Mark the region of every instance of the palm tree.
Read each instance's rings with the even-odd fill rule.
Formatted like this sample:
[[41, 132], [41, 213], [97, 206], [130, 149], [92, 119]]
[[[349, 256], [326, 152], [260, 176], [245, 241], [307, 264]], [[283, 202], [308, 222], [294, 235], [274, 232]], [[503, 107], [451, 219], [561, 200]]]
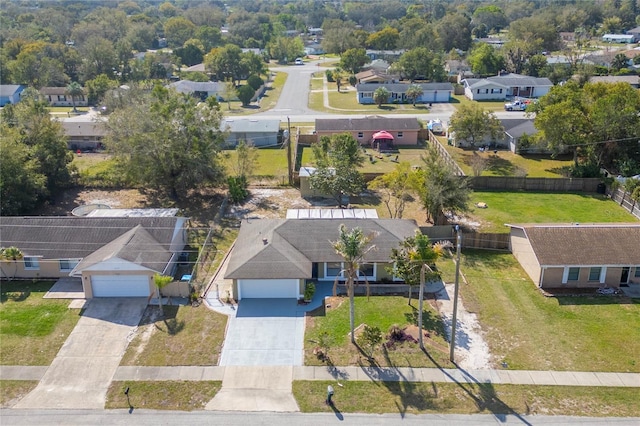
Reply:
[[[339, 229], [339, 239], [332, 243], [333, 248], [344, 260], [345, 268], [341, 271], [344, 275], [346, 288], [350, 303], [350, 318], [351, 342], [355, 345], [355, 314], [354, 316], [355, 309], [354, 290], [358, 280], [358, 272], [366, 254], [375, 248], [375, 245], [369, 244], [376, 234], [365, 235], [361, 228], [357, 227], [350, 230], [342, 223]], [[335, 297], [337, 291], [338, 277], [334, 281], [333, 293]], [[367, 295], [368, 293], [368, 282], [365, 277], [367, 285]]]
[[75, 102], [76, 98], [80, 97], [84, 95], [84, 92], [82, 86], [77, 82], [71, 82], [66, 88], [66, 94], [70, 96], [72, 101], [73, 107], [73, 112], [77, 112], [76, 104]]
[[412, 84], [407, 88], [406, 92], [406, 96], [411, 100], [414, 107], [415, 107], [416, 102], [417, 98], [421, 97], [424, 93], [422, 88], [420, 85], [416, 84]]
[[374, 91], [373, 97], [374, 101], [378, 106], [380, 108], [382, 104], [387, 102], [391, 94], [389, 90], [385, 87], [381, 86]]
[[163, 316], [164, 314], [161, 298], [161, 290], [169, 284], [174, 279], [170, 276], [167, 276], [159, 274], [155, 274], [153, 278], [154, 278], [154, 283], [157, 289], [157, 294], [159, 306]]
[[11, 246], [2, 250], [2, 260], [12, 261], [14, 265], [14, 272], [12, 278], [15, 277], [17, 270], [17, 261], [23, 258], [24, 256], [21, 250], [15, 246]]
[[340, 90], [342, 83], [343, 74], [342, 70], [338, 69], [334, 69], [332, 73], [332, 78], [335, 80], [337, 88], [337, 91], [340, 92]]

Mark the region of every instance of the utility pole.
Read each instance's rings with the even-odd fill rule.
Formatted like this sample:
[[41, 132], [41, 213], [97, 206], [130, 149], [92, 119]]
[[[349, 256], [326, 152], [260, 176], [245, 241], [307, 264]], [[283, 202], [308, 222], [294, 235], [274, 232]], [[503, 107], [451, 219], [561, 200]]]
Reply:
[[460, 230], [459, 225], [456, 225], [455, 228], [457, 234], [456, 241], [456, 265], [455, 282], [454, 297], [453, 306], [452, 325], [451, 329], [450, 350], [450, 361], [455, 362], [454, 354], [455, 346], [456, 327], [457, 317], [457, 309], [459, 289], [460, 260], [461, 256], [461, 234]]

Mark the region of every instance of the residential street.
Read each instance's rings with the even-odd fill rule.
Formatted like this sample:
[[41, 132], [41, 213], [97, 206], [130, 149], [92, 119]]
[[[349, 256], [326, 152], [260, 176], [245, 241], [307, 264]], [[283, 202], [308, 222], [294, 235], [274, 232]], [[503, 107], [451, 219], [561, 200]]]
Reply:
[[337, 403], [333, 414], [321, 413], [306, 414], [296, 413], [273, 413], [187, 412], [140, 410], [110, 410], [106, 411], [96, 410], [15, 410], [3, 411], [0, 416], [3, 426], [30, 426], [36, 424], [40, 426], [55, 425], [149, 425], [153, 426], [182, 424], [191, 426], [204, 425], [226, 425], [237, 424], [293, 426], [324, 426], [330, 424], [365, 425], [369, 426], [414, 425], [458, 426], [479, 425], [544, 425], [635, 426], [640, 422], [640, 418], [592, 418], [572, 416], [460, 415], [406, 415], [390, 414], [378, 415], [341, 413]]

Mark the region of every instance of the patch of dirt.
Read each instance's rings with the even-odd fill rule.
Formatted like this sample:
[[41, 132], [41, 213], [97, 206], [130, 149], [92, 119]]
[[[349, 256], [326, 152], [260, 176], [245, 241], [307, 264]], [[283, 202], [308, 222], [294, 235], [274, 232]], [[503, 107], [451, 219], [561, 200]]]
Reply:
[[144, 351], [151, 337], [157, 329], [155, 322], [161, 319], [161, 313], [159, 309], [153, 309], [153, 307], [148, 307], [145, 311], [140, 323], [144, 325], [138, 327], [136, 334], [136, 345], [131, 364], [134, 366], [138, 358]]
[[300, 192], [296, 189], [290, 188], [284, 188], [280, 189], [253, 187], [249, 188], [250, 196], [243, 204], [235, 205], [230, 205], [225, 216], [236, 219], [280, 218], [285, 218], [288, 209], [305, 209], [312, 208], [319, 205], [327, 205], [319, 203], [317, 204], [305, 199], [300, 196]]
[[336, 309], [337, 308], [346, 300], [344, 297], [336, 296], [337, 297], [331, 296], [327, 296], [329, 297], [325, 297], [325, 306], [327, 311]]

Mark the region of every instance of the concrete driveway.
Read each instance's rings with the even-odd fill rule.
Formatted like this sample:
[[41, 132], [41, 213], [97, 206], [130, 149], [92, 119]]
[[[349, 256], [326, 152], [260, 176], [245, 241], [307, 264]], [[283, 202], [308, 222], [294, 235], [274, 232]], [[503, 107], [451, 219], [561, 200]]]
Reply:
[[239, 303], [235, 317], [230, 316], [220, 362], [220, 366], [299, 366], [303, 364], [304, 328], [304, 315], [306, 306], [298, 306], [296, 299], [243, 299]]
[[103, 299], [91, 299], [87, 304], [84, 313], [49, 367], [37, 387], [14, 406], [14, 408], [103, 409], [107, 390], [129, 342], [128, 338], [134, 328], [138, 326], [147, 304], [146, 298], [107, 298]]

